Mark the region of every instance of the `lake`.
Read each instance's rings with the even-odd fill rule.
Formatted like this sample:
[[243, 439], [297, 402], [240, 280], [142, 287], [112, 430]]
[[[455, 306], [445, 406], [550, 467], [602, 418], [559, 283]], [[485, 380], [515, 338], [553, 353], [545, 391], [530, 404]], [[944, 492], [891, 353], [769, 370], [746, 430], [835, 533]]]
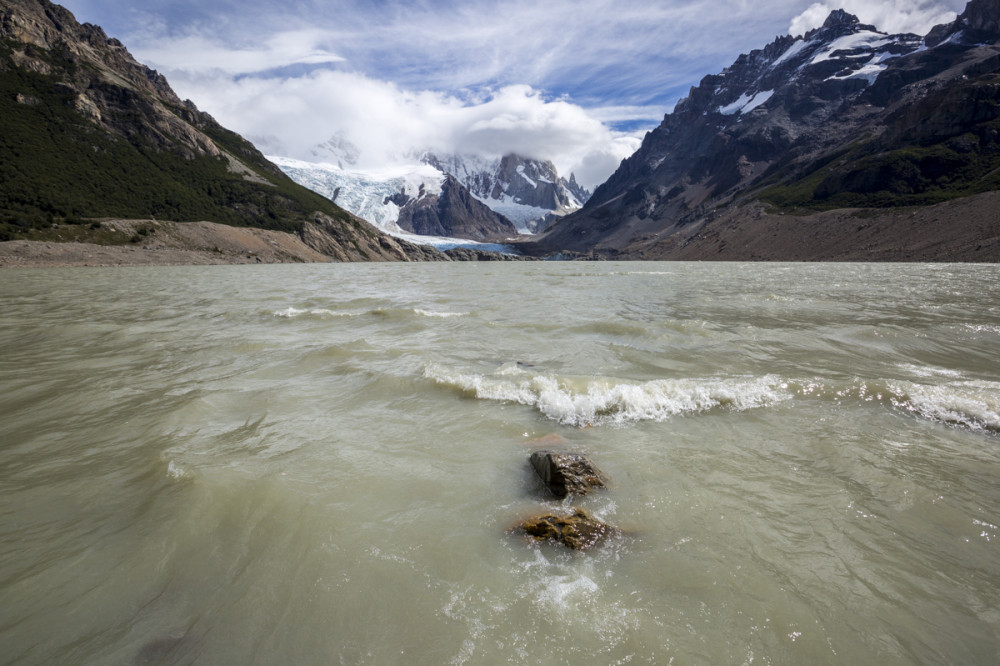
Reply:
[[[23, 664], [993, 664], [1000, 656], [1000, 265], [565, 263], [507, 263], [13, 269], [0, 271], [0, 663]], [[582, 507], [622, 532], [587, 553], [531, 542], [511, 528], [528, 515]], [[550, 444], [587, 455], [611, 480], [609, 488], [575, 500], [558, 501], [545, 490], [527, 462], [532, 451]]]

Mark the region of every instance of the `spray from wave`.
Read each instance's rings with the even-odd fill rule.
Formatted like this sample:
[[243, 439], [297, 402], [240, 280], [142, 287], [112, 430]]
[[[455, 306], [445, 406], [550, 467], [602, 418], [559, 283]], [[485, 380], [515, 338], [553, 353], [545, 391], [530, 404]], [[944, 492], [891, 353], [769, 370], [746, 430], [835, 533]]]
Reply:
[[774, 375], [759, 377], [689, 378], [663, 379], [640, 382], [598, 377], [564, 377], [530, 372], [510, 362], [491, 374], [462, 373], [435, 365], [426, 367], [424, 376], [441, 385], [454, 387], [479, 399], [512, 402], [535, 407], [547, 417], [566, 425], [581, 427], [592, 425], [624, 425], [640, 421], [663, 421], [678, 415], [703, 412], [718, 408], [726, 408], [739, 411], [771, 405], [792, 398], [786, 382]]
[[981, 381], [954, 382], [940, 385], [926, 385], [903, 381], [887, 383], [891, 393], [890, 402], [898, 408], [931, 420], [959, 426], [982, 432], [1000, 433], [1000, 383]]

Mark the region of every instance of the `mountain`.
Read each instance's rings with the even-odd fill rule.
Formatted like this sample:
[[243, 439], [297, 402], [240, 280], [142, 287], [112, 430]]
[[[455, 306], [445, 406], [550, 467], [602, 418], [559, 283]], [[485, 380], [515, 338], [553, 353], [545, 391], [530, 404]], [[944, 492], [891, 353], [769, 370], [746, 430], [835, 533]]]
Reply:
[[[781, 36], [764, 48], [741, 56], [721, 73], [704, 77], [605, 183], [598, 188], [583, 209], [560, 220], [525, 250], [540, 253], [567, 251], [625, 258], [823, 259], [840, 258], [983, 259], [1000, 258], [1000, 221], [992, 194], [1000, 185], [1000, 0], [973, 0], [953, 24], [935, 27], [925, 38], [910, 34], [888, 35], [841, 10], [833, 11], [823, 26], [800, 37]], [[898, 214], [905, 206], [912, 221], [902, 225]], [[962, 216], [948, 214], [961, 201]], [[922, 236], [938, 238], [942, 243], [923, 243]], [[882, 254], [865, 251], [876, 246], [886, 248]]]
[[473, 197], [454, 179], [428, 164], [408, 165], [365, 171], [344, 169], [340, 164], [314, 163], [272, 156], [273, 161], [298, 183], [329, 198], [353, 213], [371, 222], [387, 233], [396, 235], [410, 233], [481, 241], [502, 240], [517, 236], [518, 231], [511, 222]]
[[568, 180], [561, 178], [552, 162], [526, 158], [512, 153], [497, 159], [484, 158], [470, 155], [450, 155], [438, 156], [433, 153], [425, 153], [422, 161], [455, 178], [475, 197], [513, 222], [524, 233], [534, 233], [542, 230], [553, 220], [578, 209], [589, 199], [591, 193], [577, 183], [573, 173]]
[[[509, 154], [501, 158], [486, 158], [472, 155], [439, 157], [432, 153], [424, 153], [420, 165], [383, 168], [379, 170], [361, 170], [353, 167], [358, 155], [343, 137], [335, 137], [313, 150], [313, 155], [323, 160], [315, 163], [277, 157], [270, 157], [295, 181], [331, 199], [348, 210], [392, 233], [422, 229], [419, 234], [440, 234], [449, 229], [448, 235], [473, 240], [496, 240], [536, 232], [563, 215], [579, 209], [591, 193], [578, 184], [573, 174], [569, 180], [560, 177], [552, 163]], [[451, 193], [443, 206], [437, 198], [432, 204], [422, 198], [437, 195], [444, 186]], [[420, 209], [416, 226], [412, 222], [416, 207]], [[434, 221], [426, 216], [433, 207], [436, 211]]]
[[67, 9], [44, 0], [0, 0], [0, 240], [44, 236], [53, 225], [80, 224], [82, 217], [207, 221], [295, 233], [306, 243], [339, 260], [422, 258], [423, 249], [385, 237], [370, 225], [291, 180], [252, 145], [174, 93], [163, 76], [137, 62], [118, 40], [109, 38], [99, 26], [78, 23]]
[[480, 241], [507, 240], [517, 235], [518, 231], [510, 221], [472, 196], [451, 174], [445, 175], [437, 192], [430, 192], [423, 188], [419, 190], [416, 197], [410, 198], [404, 193], [397, 195], [397, 202], [402, 204], [397, 223], [402, 229], [422, 235], [456, 237]]
[[401, 206], [413, 199], [418, 198], [421, 190], [435, 192], [439, 191], [446, 175], [428, 165], [407, 165], [371, 170], [360, 170], [345, 168], [339, 159], [337, 165], [327, 162], [311, 162], [276, 156], [269, 156], [270, 160], [276, 164], [296, 182], [330, 199], [346, 210], [370, 222], [385, 232], [397, 234], [404, 232], [396, 223], [399, 217]]

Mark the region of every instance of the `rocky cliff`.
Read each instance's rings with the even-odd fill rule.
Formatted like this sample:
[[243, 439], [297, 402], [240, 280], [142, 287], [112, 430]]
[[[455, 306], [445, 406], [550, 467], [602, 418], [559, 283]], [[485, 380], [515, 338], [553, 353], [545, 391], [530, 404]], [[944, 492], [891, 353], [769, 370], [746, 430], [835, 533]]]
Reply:
[[398, 193], [396, 202], [400, 207], [397, 224], [401, 229], [422, 235], [461, 238], [480, 241], [506, 240], [518, 235], [517, 230], [511, 222], [501, 215], [493, 211], [477, 199], [451, 175], [445, 175], [437, 193], [428, 193], [422, 185], [416, 197], [411, 198], [404, 192]]
[[568, 180], [560, 177], [552, 161], [531, 159], [512, 153], [497, 159], [490, 159], [469, 155], [437, 155], [428, 152], [421, 160], [442, 172], [451, 175], [475, 197], [495, 211], [511, 220], [522, 232], [533, 233], [540, 231], [554, 220], [579, 209], [590, 197], [590, 192], [578, 184], [573, 173]]
[[78, 23], [67, 9], [44, 0], [0, 0], [0, 239], [39, 237], [54, 224], [78, 223], [83, 217], [152, 218], [186, 221], [202, 220], [297, 233], [305, 239], [323, 237], [328, 256], [343, 260], [420, 258], [420, 250], [397, 242], [389, 251], [380, 232], [318, 195], [294, 183], [253, 146], [174, 93], [163, 76], [135, 61], [123, 45], [96, 26]]
[[[645, 139], [639, 150], [592, 196], [582, 210], [556, 223], [530, 250], [538, 252], [565, 250], [627, 258], [669, 258], [679, 256], [679, 248], [706, 247], [704, 255], [685, 258], [714, 258], [712, 252], [697, 239], [710, 236], [727, 241], [726, 224], [764, 214], [796, 214], [809, 225], [809, 213], [839, 209], [887, 209], [940, 205], [1000, 188], [1000, 1], [974, 0], [954, 23], [936, 27], [927, 37], [885, 34], [840, 10], [832, 12], [823, 26], [800, 37], [781, 36], [762, 49], [743, 55], [721, 73], [705, 77]], [[976, 245], [975, 231], [955, 219], [951, 231]], [[784, 238], [775, 235], [775, 247], [788, 246]], [[862, 218], [874, 215], [863, 211], [852, 214]], [[728, 258], [741, 258], [731, 247]], [[822, 259], [822, 250], [808, 255]]]

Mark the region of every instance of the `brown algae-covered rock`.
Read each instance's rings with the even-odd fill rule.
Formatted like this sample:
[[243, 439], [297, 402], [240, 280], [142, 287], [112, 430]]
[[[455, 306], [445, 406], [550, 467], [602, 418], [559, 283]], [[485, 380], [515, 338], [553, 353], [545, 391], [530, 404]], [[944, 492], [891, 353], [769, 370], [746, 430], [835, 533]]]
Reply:
[[606, 488], [608, 481], [607, 476], [591, 462], [588, 457], [582, 454], [563, 451], [541, 450], [533, 453], [530, 457], [531, 464], [541, 479], [557, 498], [563, 498], [569, 495], [582, 496], [597, 488]]
[[598, 520], [582, 509], [574, 508], [572, 515], [545, 514], [527, 519], [519, 526], [522, 531], [536, 541], [546, 541], [560, 544], [575, 550], [588, 550], [610, 536], [619, 533], [617, 529]]

